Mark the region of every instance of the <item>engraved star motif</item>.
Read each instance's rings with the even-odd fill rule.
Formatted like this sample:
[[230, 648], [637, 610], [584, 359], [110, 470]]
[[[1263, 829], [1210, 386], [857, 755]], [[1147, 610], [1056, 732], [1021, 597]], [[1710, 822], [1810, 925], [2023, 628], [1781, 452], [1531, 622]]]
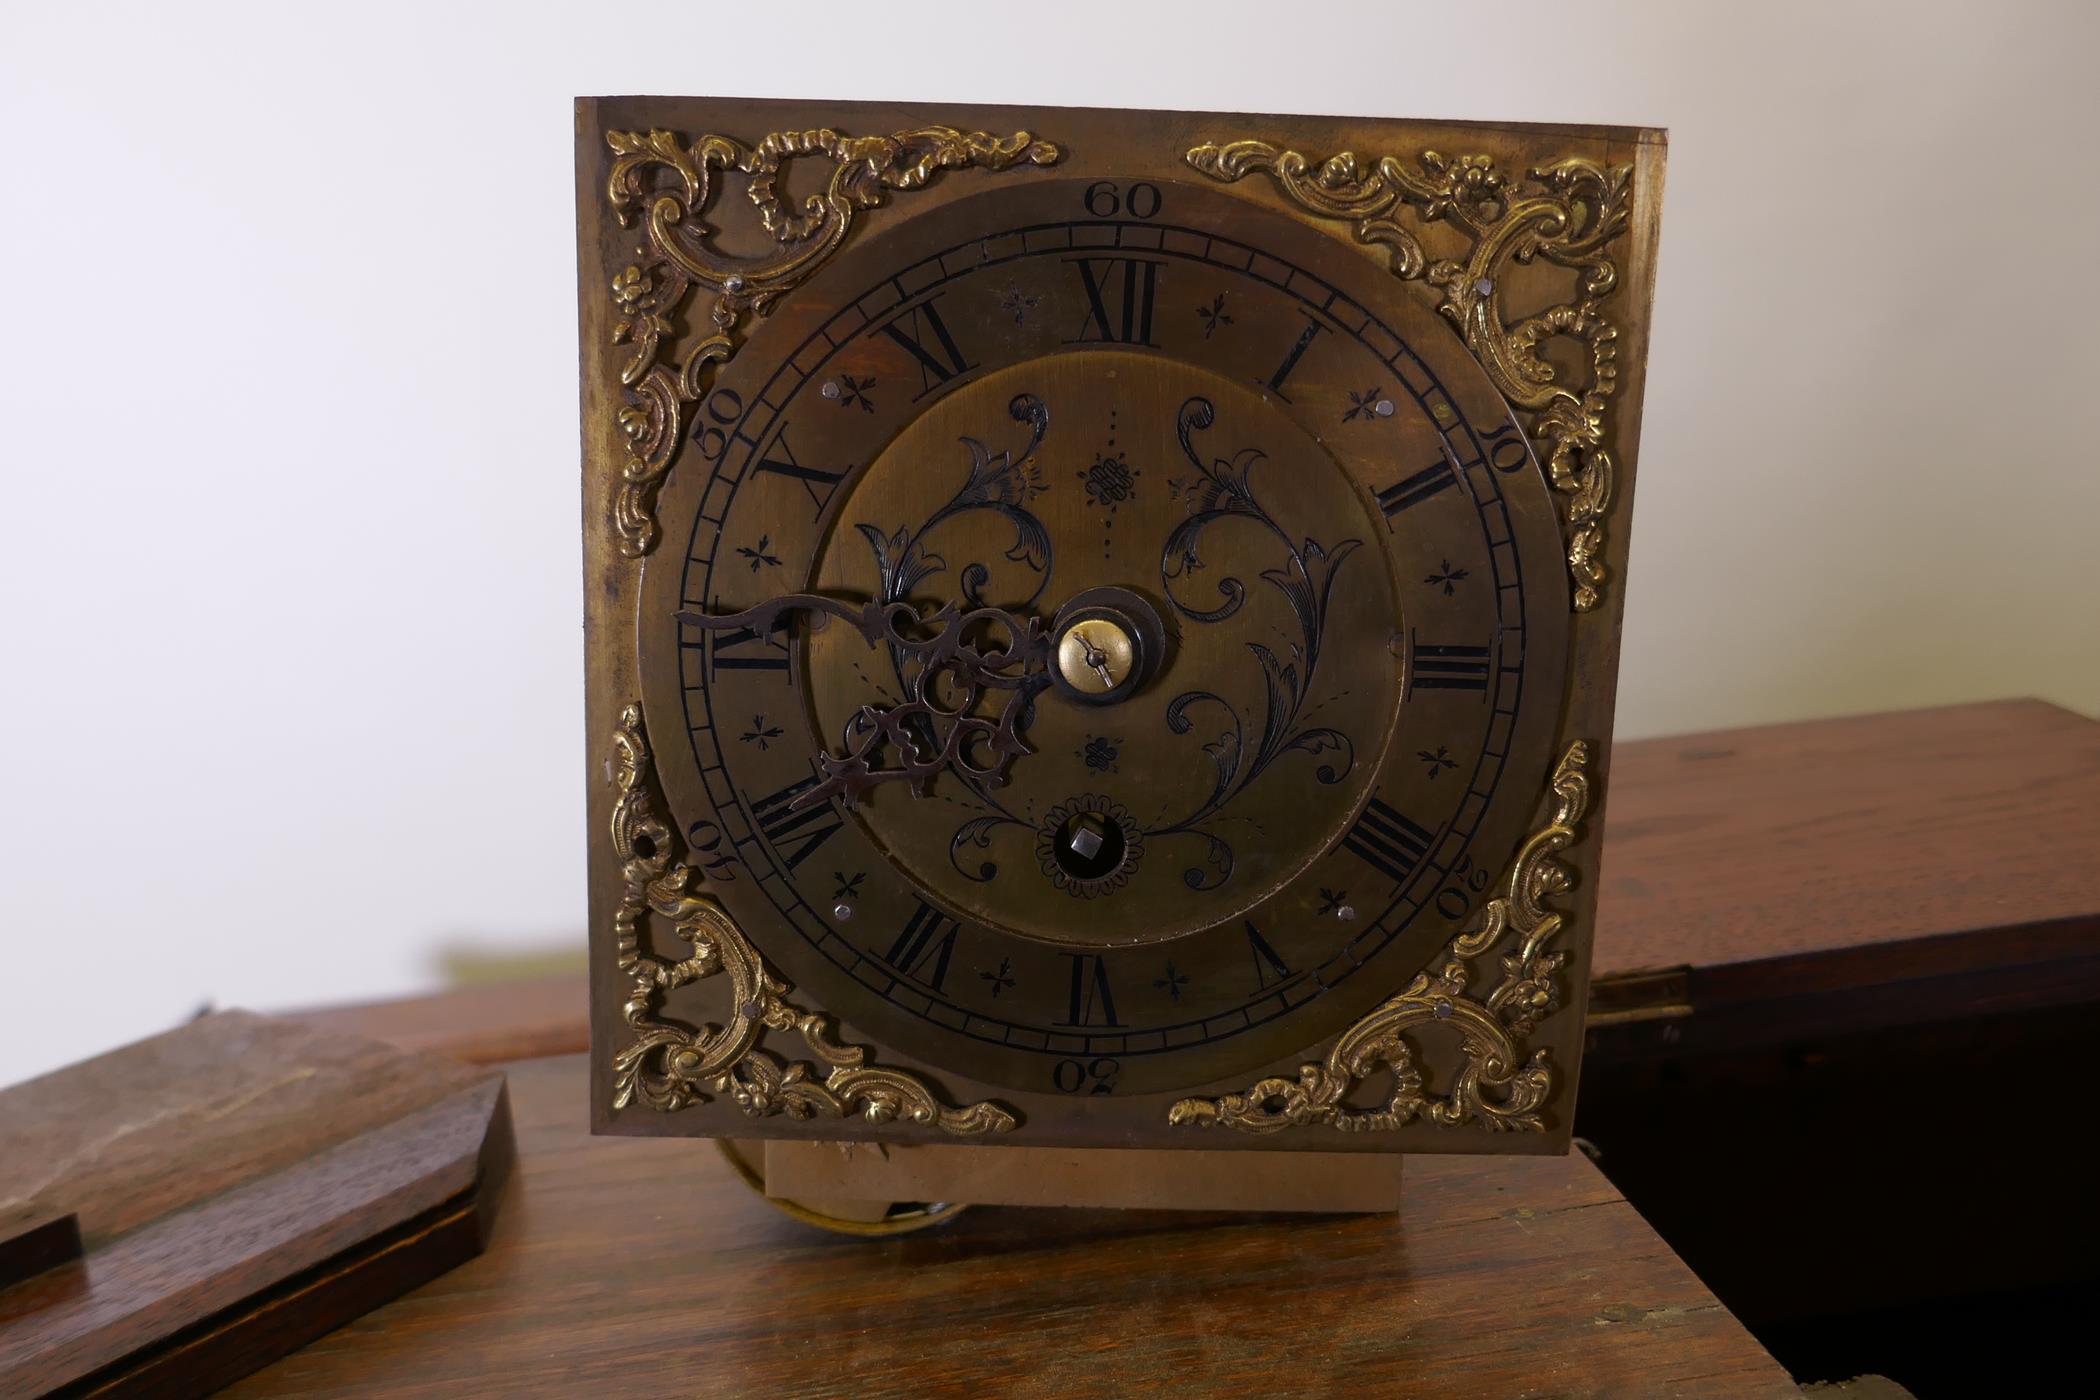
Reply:
[[1153, 984], [1155, 988], [1167, 991], [1171, 999], [1178, 1002], [1183, 987], [1189, 984], [1190, 978], [1185, 974], [1178, 972], [1173, 962], [1169, 960], [1166, 965], [1164, 976], [1155, 980]]
[[1024, 323], [1028, 314], [1040, 304], [1041, 298], [1023, 292], [1015, 283], [1010, 283], [1008, 289], [1001, 297], [999, 305], [1002, 310], [1011, 314], [1016, 324]]
[[1381, 386], [1374, 386], [1360, 393], [1348, 391], [1351, 407], [1342, 414], [1342, 422], [1348, 422], [1361, 418], [1368, 422], [1381, 417], [1391, 417], [1395, 411], [1391, 401], [1380, 397]]
[[782, 565], [782, 560], [777, 556], [769, 552], [770, 539], [768, 535], [762, 535], [755, 547], [738, 546], [735, 552], [741, 557], [748, 559], [750, 571], [756, 573], [763, 566], [778, 568]]
[[983, 970], [978, 970], [978, 976], [990, 984], [992, 998], [997, 999], [1001, 992], [1015, 985], [1015, 980], [1010, 974], [1011, 960], [1003, 957], [996, 972]]
[[1423, 581], [1432, 586], [1441, 585], [1446, 596], [1454, 595], [1456, 583], [1469, 577], [1469, 571], [1463, 568], [1453, 569], [1449, 560], [1441, 560], [1440, 572], [1425, 577]]
[[876, 382], [873, 376], [861, 379], [841, 374], [838, 381], [841, 387], [837, 403], [843, 408], [858, 405], [865, 412], [873, 413], [875, 407], [868, 392]]

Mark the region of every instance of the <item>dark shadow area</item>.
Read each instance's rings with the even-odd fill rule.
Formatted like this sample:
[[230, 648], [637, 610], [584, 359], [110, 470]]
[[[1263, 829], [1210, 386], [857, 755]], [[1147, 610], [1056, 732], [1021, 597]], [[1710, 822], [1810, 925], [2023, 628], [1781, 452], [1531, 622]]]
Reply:
[[2086, 1321], [2100, 1292], [2100, 1212], [2091, 1208], [2091, 1109], [2083, 1087], [2091, 1040], [2091, 1009], [2063, 1007], [1716, 1053], [1675, 1053], [1658, 1037], [1641, 1049], [1601, 1047], [1585, 1070], [1577, 1130], [1598, 1148], [1600, 1167], [1747, 1327], [1803, 1382], [1879, 1372], [1925, 1399], [2042, 1392], [2049, 1377], [2074, 1374], [2088, 1347]]

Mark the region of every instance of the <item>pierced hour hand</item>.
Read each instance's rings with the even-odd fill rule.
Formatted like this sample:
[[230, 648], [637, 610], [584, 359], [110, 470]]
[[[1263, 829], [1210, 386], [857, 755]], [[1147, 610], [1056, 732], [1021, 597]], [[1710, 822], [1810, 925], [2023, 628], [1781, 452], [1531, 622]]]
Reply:
[[[676, 613], [679, 623], [709, 631], [745, 629], [763, 636], [793, 612], [844, 619], [870, 644], [890, 646], [900, 658], [904, 700], [889, 706], [864, 704], [846, 726], [844, 753], [823, 753], [816, 761], [819, 779], [789, 804], [800, 809], [836, 796], [850, 808], [861, 792], [882, 782], [903, 781], [920, 797], [936, 774], [950, 768], [988, 788], [1006, 785], [1015, 759], [1034, 751], [1020, 735], [1036, 696], [1055, 684], [1067, 697], [1088, 704], [1115, 704], [1142, 688], [1163, 654], [1162, 628], [1151, 605], [1127, 589], [1096, 588], [1074, 595], [1047, 626], [1039, 617], [984, 605], [965, 611], [954, 601], [928, 613], [902, 600], [857, 602], [818, 594], [787, 594], [734, 614]], [[979, 712], [990, 692], [1006, 692], [996, 716]]]
[[[965, 612], [953, 602], [925, 615], [905, 601], [855, 603], [818, 594], [788, 594], [734, 614], [676, 613], [679, 623], [709, 631], [748, 629], [762, 634], [775, 628], [784, 614], [798, 612], [844, 619], [870, 644], [885, 644], [918, 665], [903, 669], [905, 699], [891, 706], [864, 705], [847, 727], [846, 753], [818, 757], [819, 780], [790, 802], [797, 809], [837, 797], [850, 809], [861, 792], [882, 782], [905, 781], [915, 795], [924, 795], [933, 776], [951, 766], [992, 788], [1005, 784], [1014, 759], [1033, 751], [1018, 733], [1032, 698], [1050, 684], [1051, 645], [1040, 619], [985, 606]], [[1005, 690], [1008, 697], [995, 718], [974, 713], [988, 691]], [[895, 751], [893, 764], [881, 760], [885, 748]], [[928, 694], [939, 683], [942, 704]]]

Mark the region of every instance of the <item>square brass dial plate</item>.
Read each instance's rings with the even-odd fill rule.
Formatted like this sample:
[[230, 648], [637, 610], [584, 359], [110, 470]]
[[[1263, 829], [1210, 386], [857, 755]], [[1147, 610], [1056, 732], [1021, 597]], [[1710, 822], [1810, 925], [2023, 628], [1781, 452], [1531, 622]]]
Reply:
[[1659, 131], [1211, 113], [616, 97], [578, 103], [595, 1127], [604, 1132], [999, 1144], [1401, 1151], [1564, 1151], [1579, 1058], [1664, 147]]

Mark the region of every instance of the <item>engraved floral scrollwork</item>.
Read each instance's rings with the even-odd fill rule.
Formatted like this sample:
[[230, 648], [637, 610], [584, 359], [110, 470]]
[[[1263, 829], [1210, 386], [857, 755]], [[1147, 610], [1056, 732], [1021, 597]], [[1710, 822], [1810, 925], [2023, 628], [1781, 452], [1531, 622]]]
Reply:
[[[1443, 1127], [1477, 1125], [1491, 1131], [1544, 1131], [1539, 1110], [1555, 1082], [1549, 1053], [1544, 1047], [1525, 1055], [1525, 1042], [1543, 1017], [1556, 1008], [1566, 953], [1552, 947], [1566, 916], [1545, 903], [1573, 886], [1573, 872], [1555, 857], [1577, 840], [1590, 799], [1587, 744], [1578, 740], [1567, 749], [1552, 778], [1554, 809], [1551, 819], [1519, 851], [1500, 895], [1486, 902], [1475, 924], [1454, 938], [1434, 971], [1427, 971], [1343, 1033], [1322, 1062], [1302, 1064], [1296, 1078], [1272, 1077], [1219, 1099], [1185, 1098], [1170, 1107], [1169, 1122], [1176, 1126], [1223, 1126], [1261, 1135], [1300, 1126], [1327, 1126], [1343, 1131], [1390, 1131], [1421, 1119]], [[1427, 1090], [1408, 1035], [1438, 1026], [1460, 1037], [1464, 1064], [1447, 1095]], [[1356, 1085], [1382, 1068], [1390, 1074], [1393, 1088], [1381, 1108], [1357, 1110], [1343, 1102]], [[1473, 960], [1497, 948], [1501, 979], [1483, 998], [1472, 993]]]
[[[648, 787], [651, 763], [638, 704], [627, 705], [614, 738], [614, 782], [620, 792], [609, 827], [625, 885], [614, 917], [618, 965], [633, 981], [623, 1012], [637, 1039], [615, 1055], [614, 1108], [638, 1102], [665, 1113], [725, 1093], [751, 1118], [780, 1114], [795, 1119], [856, 1114], [870, 1123], [908, 1122], [963, 1137], [1008, 1131], [1018, 1122], [1011, 1110], [991, 1101], [950, 1108], [915, 1074], [866, 1064], [866, 1050], [835, 1040], [827, 1016], [802, 1010], [787, 999], [788, 986], [768, 971], [757, 952], [715, 901], [692, 890], [697, 872], [672, 858], [674, 838], [657, 814]], [[730, 1021], [693, 1030], [659, 1017], [665, 992], [719, 974], [730, 983]], [[643, 951], [641, 929], [650, 915], [669, 922], [691, 952], [673, 962]], [[797, 1032], [824, 1069], [803, 1061], [787, 1061], [761, 1047], [766, 1031]]]
[[[712, 133], [689, 145], [670, 130], [606, 133], [614, 158], [606, 190], [622, 227], [640, 226], [644, 240], [632, 262], [615, 273], [610, 287], [617, 314], [611, 339], [631, 352], [620, 368], [621, 402], [614, 417], [627, 449], [613, 511], [622, 554], [646, 555], [656, 544], [655, 495], [673, 465], [681, 439], [682, 406], [699, 401], [709, 389], [715, 366], [731, 357], [746, 313], [767, 314], [777, 299], [816, 270], [845, 241], [858, 213], [886, 204], [892, 192], [923, 188], [944, 169], [1054, 165], [1062, 153], [1023, 130], [1006, 137], [931, 125], [887, 136], [850, 137], [828, 129], [768, 134], [752, 147]], [[758, 258], [729, 258], [712, 247], [708, 214], [720, 171], [748, 176], [747, 194], [776, 250]], [[824, 189], [797, 204], [780, 194], [781, 173], [794, 159], [821, 158], [832, 166]], [[682, 349], [677, 345], [685, 301], [696, 286], [711, 294], [707, 332]]]
[[1173, 488], [1186, 499], [1188, 513], [1164, 542], [1160, 559], [1160, 588], [1173, 610], [1193, 624], [1210, 625], [1232, 617], [1247, 600], [1246, 584], [1229, 574], [1217, 581], [1218, 607], [1196, 608], [1175, 590], [1204, 564], [1198, 552], [1206, 531], [1224, 520], [1256, 523], [1283, 550], [1283, 564], [1260, 574], [1286, 601], [1295, 626], [1282, 657], [1260, 640], [1243, 642], [1262, 674], [1265, 701], [1260, 735], [1249, 745], [1237, 710], [1221, 696], [1201, 688], [1182, 692], [1169, 703], [1166, 722], [1174, 734], [1186, 734], [1196, 727], [1196, 712], [1223, 714], [1225, 726], [1205, 749], [1216, 774], [1210, 793], [1191, 813], [1143, 833], [1153, 838], [1194, 837], [1204, 843], [1202, 861], [1183, 870], [1184, 883], [1191, 889], [1211, 889], [1230, 877], [1235, 858], [1230, 844], [1208, 825], [1278, 759], [1293, 752], [1322, 758], [1313, 775], [1320, 784], [1335, 785], [1355, 764], [1354, 744], [1342, 730], [1301, 722], [1318, 671], [1330, 601], [1342, 565], [1363, 543], [1353, 537], [1327, 546], [1310, 537], [1296, 541], [1262, 502], [1253, 485], [1254, 470], [1268, 460], [1259, 449], [1241, 448], [1227, 457], [1207, 456], [1194, 437], [1216, 423], [1215, 408], [1207, 398], [1190, 397], [1177, 412], [1177, 438], [1192, 471]]
[[[1505, 398], [1533, 415], [1531, 432], [1544, 446], [1549, 480], [1568, 497], [1567, 558], [1578, 612], [1601, 602], [1605, 521], [1613, 493], [1613, 459], [1605, 443], [1607, 409], [1617, 381], [1617, 329], [1604, 313], [1604, 303], [1618, 283], [1618, 269], [1605, 250], [1630, 221], [1631, 168], [1572, 158], [1533, 168], [1522, 182], [1513, 182], [1484, 155], [1449, 157], [1425, 150], [1413, 165], [1390, 155], [1370, 164], [1345, 151], [1317, 164], [1303, 153], [1249, 140], [1188, 150], [1188, 165], [1224, 183], [1263, 170], [1291, 200], [1315, 214], [1351, 222], [1358, 241], [1386, 246], [1392, 271], [1402, 279], [1423, 279], [1444, 293], [1440, 306]], [[1509, 321], [1500, 304], [1505, 269], [1542, 260], [1576, 272], [1574, 295], [1535, 314]], [[1441, 223], [1457, 230], [1468, 244], [1462, 257], [1432, 260], [1400, 215], [1411, 208], [1423, 224]], [[1539, 351], [1541, 343], [1562, 336], [1582, 345], [1588, 372], [1579, 389], [1563, 385]]]

